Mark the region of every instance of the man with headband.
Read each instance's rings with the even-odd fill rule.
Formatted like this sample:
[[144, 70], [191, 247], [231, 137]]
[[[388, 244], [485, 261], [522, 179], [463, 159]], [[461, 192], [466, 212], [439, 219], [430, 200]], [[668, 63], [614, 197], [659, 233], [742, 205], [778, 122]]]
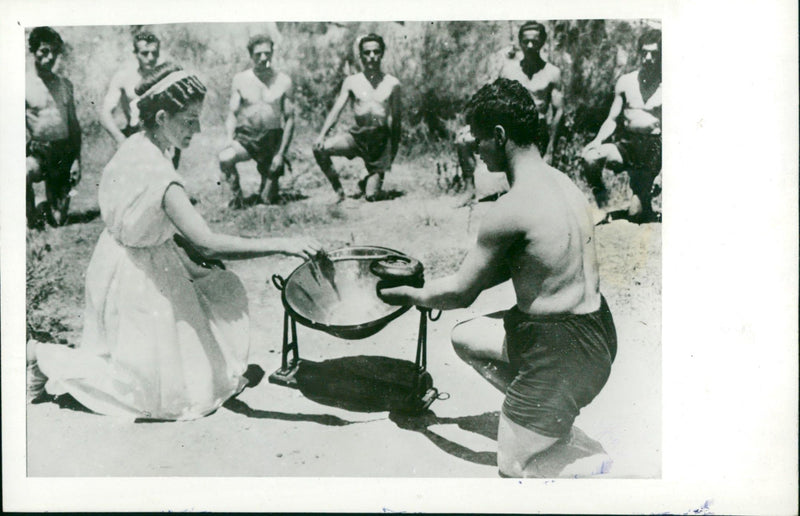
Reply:
[[[543, 24], [533, 21], [528, 21], [521, 26], [518, 32], [518, 41], [522, 51], [521, 59], [510, 58], [504, 61], [498, 76], [520, 82], [529, 92], [536, 104], [542, 123], [538, 125], [536, 140], [537, 145], [542, 151], [545, 162], [551, 165], [553, 156], [557, 128], [563, 115], [563, 96], [561, 90], [561, 73], [560, 69], [542, 58], [540, 52], [547, 38], [546, 30]], [[475, 154], [477, 145], [467, 126], [459, 131], [456, 137], [456, 149], [461, 169], [469, 188], [474, 188], [474, 173], [476, 166]]]
[[[315, 159], [337, 194], [339, 203], [345, 199], [345, 193], [331, 160], [331, 156], [341, 156], [349, 158], [362, 157], [367, 171], [358, 182], [359, 194], [365, 196], [367, 201], [379, 200], [385, 173], [389, 171], [398, 150], [401, 126], [400, 83], [398, 79], [380, 70], [386, 46], [381, 36], [371, 33], [359, 39], [358, 46], [359, 55], [363, 66], [363, 72], [349, 76], [344, 81], [339, 95], [325, 121], [314, 146]], [[356, 125], [347, 132], [331, 137], [326, 137], [348, 100], [352, 104]]]
[[[630, 221], [642, 223], [661, 220], [660, 215], [654, 212], [651, 205], [654, 181], [660, 172], [662, 155], [661, 126], [662, 99], [661, 92], [661, 32], [656, 29], [650, 29], [642, 35], [639, 41], [641, 68], [620, 77], [615, 86], [615, 96], [607, 118], [592, 141], [583, 149], [581, 157], [584, 163], [583, 175], [592, 188], [598, 208], [604, 209], [608, 201], [608, 193], [603, 182], [602, 172], [605, 166], [616, 172], [628, 170], [632, 195], [627, 215]], [[605, 143], [616, 131], [619, 118], [622, 123], [622, 130], [618, 140], [613, 143]]]
[[50, 27], [35, 27], [29, 35], [29, 49], [34, 57], [34, 72], [26, 74], [26, 211], [28, 227], [41, 228], [43, 223], [35, 204], [34, 183], [44, 181], [47, 203], [46, 216], [53, 225], [60, 226], [66, 222], [71, 189], [81, 178], [80, 164], [81, 132], [75, 109], [73, 87], [69, 80], [52, 71], [63, 49], [64, 43], [59, 34]]
[[272, 68], [274, 46], [273, 41], [269, 36], [261, 34], [251, 37], [247, 45], [253, 67], [237, 74], [233, 78], [229, 113], [225, 123], [229, 142], [219, 155], [220, 170], [231, 189], [233, 197], [229, 203], [230, 207], [237, 209], [244, 207], [244, 199], [236, 164], [252, 159], [256, 161], [261, 180], [259, 191], [260, 201], [270, 205], [278, 201], [279, 179], [284, 172], [287, 151], [293, 135], [294, 125], [294, 110], [292, 102], [292, 81], [289, 76]]

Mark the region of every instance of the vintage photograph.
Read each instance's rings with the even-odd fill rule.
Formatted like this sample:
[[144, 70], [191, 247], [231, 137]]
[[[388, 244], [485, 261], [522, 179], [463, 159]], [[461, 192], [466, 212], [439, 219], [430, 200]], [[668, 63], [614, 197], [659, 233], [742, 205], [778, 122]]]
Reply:
[[661, 297], [662, 25], [658, 19], [559, 19], [484, 21], [191, 23], [144, 25], [26, 27], [25, 125], [26, 129], [26, 468], [28, 477], [176, 477], [660, 478], [662, 465]]

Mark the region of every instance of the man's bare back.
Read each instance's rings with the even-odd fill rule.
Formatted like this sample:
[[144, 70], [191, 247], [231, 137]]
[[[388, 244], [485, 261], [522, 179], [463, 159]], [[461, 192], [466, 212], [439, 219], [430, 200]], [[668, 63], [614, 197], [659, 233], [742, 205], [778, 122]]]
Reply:
[[290, 77], [282, 72], [270, 71], [263, 78], [259, 78], [252, 68], [237, 74], [233, 80], [232, 89], [240, 98], [239, 108], [236, 114], [236, 125], [256, 128], [262, 130], [282, 128], [284, 115], [283, 110], [284, 98], [292, 85]]
[[547, 165], [541, 160], [519, 164], [530, 169], [518, 175], [509, 192], [498, 200], [480, 231], [479, 240], [504, 230], [503, 226], [511, 226], [517, 234], [517, 242], [510, 245], [506, 258], [511, 279], [514, 285], [519, 311], [535, 315], [559, 313], [588, 313], [597, 310], [600, 305], [599, 279], [590, 209], [583, 194], [566, 175]]

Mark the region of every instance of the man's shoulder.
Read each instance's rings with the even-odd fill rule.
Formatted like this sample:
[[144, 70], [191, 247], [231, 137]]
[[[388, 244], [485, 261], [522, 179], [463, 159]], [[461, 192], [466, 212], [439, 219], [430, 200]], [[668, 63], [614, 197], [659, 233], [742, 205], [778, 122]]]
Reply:
[[122, 83], [126, 83], [132, 81], [141, 81], [141, 76], [137, 64], [131, 62], [127, 62], [118, 68], [112, 77], [112, 81], [116, 81]]
[[617, 81], [617, 88], [626, 88], [632, 84], [636, 83], [638, 75], [638, 69], [621, 75]]
[[362, 80], [366, 81], [366, 77], [363, 72], [359, 72], [346, 76], [343, 82], [343, 85], [347, 84], [348, 85], [352, 84], [358, 81]]
[[292, 79], [290, 75], [289, 74], [282, 71], [276, 71], [276, 80], [282, 84], [290, 84], [292, 83]]
[[400, 80], [396, 77], [392, 75], [387, 73], [386, 75], [385, 73], [385, 79], [392, 87], [399, 86], [400, 84]]
[[560, 78], [561, 74], [561, 70], [559, 67], [548, 61], [545, 61], [545, 69], [548, 75], [554, 80]]
[[253, 72], [252, 68], [248, 68], [234, 74], [233, 81], [238, 82], [245, 81], [251, 78], [255, 78], [255, 74]]

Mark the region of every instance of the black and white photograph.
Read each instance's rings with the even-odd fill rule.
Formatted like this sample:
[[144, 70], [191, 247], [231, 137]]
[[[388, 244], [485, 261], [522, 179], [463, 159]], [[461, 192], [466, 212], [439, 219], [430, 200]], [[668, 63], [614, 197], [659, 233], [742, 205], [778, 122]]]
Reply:
[[[3, 122], [15, 169], [26, 165], [24, 206], [3, 169], [3, 406], [7, 406], [7, 372], [14, 367], [15, 438], [3, 416], [3, 450], [13, 447], [15, 486], [63, 489], [93, 478], [116, 490], [128, 485], [172, 486], [192, 478], [221, 480], [221, 498], [266, 481], [275, 503], [240, 498], [235, 502], [185, 501], [195, 487], [160, 504], [98, 498], [47, 507], [15, 498], [15, 510], [311, 510], [547, 512], [629, 512], [738, 513], [735, 505], [714, 506], [720, 495], [669, 499], [667, 485], [684, 478], [676, 456], [703, 462], [704, 444], [676, 454], [675, 428], [705, 423], [670, 411], [686, 397], [712, 395], [696, 364], [676, 365], [666, 346], [679, 340], [680, 360], [713, 356], [684, 317], [664, 317], [667, 308], [726, 294], [695, 281], [681, 288], [680, 267], [665, 275], [669, 253], [684, 265], [694, 237], [669, 230], [687, 225], [687, 203], [703, 197], [713, 204], [716, 192], [685, 194], [689, 172], [681, 149], [691, 149], [681, 121], [686, 72], [681, 66], [680, 2], [633, 10], [520, 9], [520, 16], [451, 16], [423, 10], [392, 21], [370, 9], [348, 16], [287, 16], [259, 7], [251, 17], [212, 16], [224, 6], [204, 5], [195, 19], [153, 8], [154, 16], [58, 17], [42, 2], [2, 36], [17, 49], [13, 109]], [[473, 492], [459, 502], [450, 496], [398, 505], [395, 495], [378, 496], [406, 483], [455, 486]], [[609, 485], [630, 494], [630, 506], [570, 501], [571, 485], [594, 494]], [[796, 432], [797, 387], [786, 386], [782, 403], [794, 407], [794, 419], [776, 420], [775, 443]], [[302, 499], [323, 484], [346, 499], [323, 507]], [[779, 488], [761, 507], [782, 515], [797, 497]], [[462, 503], [492, 489], [513, 494], [517, 502]], [[775, 338], [783, 357], [796, 350], [796, 314], [787, 333]], [[663, 505], [642, 505], [641, 494], [627, 485], [657, 486]], [[720, 212], [700, 205], [696, 225], [721, 225]], [[797, 467], [796, 445], [773, 468], [790, 473]], [[759, 325], [739, 320], [737, 330], [748, 343]], [[797, 192], [797, 161], [781, 172]], [[25, 97], [25, 156], [21, 159], [21, 98]], [[720, 405], [691, 409], [711, 419]], [[775, 383], [798, 370], [776, 371]], [[548, 487], [567, 505], [546, 498]]]

